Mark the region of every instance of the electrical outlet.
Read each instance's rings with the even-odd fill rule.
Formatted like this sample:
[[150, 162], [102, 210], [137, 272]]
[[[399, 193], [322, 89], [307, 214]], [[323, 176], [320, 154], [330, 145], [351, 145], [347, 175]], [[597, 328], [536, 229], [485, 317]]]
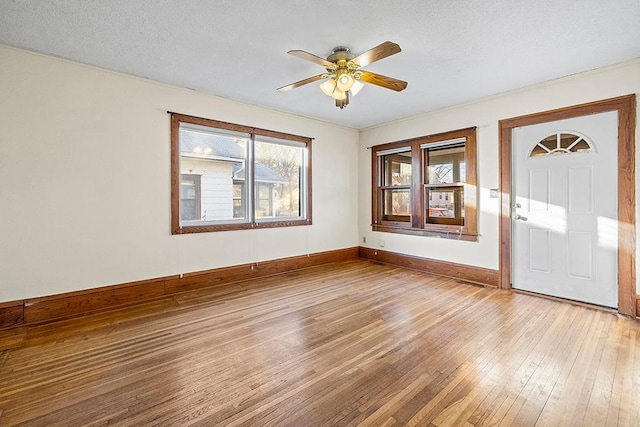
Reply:
[[380, 239], [379, 243], [380, 247], [385, 247], [385, 241], [384, 239]]
[[364, 237], [362, 238], [363, 242], [364, 243], [368, 242], [367, 241], [366, 237]]

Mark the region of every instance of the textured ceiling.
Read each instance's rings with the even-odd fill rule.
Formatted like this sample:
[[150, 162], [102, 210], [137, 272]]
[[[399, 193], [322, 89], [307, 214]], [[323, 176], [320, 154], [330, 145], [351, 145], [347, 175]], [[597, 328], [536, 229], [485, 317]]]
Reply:
[[[640, 57], [640, 0], [490, 0], [325, 1], [173, 0], [136, 1], [126, 0], [0, 0], [0, 43], [155, 80], [245, 102], [360, 129], [485, 97], [520, 87]], [[335, 46], [346, 45], [357, 55], [388, 39], [399, 44], [403, 52], [370, 65], [364, 69], [410, 82], [407, 89], [399, 93], [368, 84], [342, 111], [319, 90], [317, 82], [282, 94], [276, 88], [323, 72], [320, 66], [286, 54], [290, 49], [302, 49], [326, 58]]]

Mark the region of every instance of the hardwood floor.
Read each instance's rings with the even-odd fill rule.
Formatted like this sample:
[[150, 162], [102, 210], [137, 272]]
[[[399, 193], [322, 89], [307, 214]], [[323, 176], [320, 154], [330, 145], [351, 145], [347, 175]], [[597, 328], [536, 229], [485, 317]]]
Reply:
[[454, 280], [361, 260], [351, 260], [211, 289], [191, 292], [120, 310], [57, 323], [0, 332], [0, 425], [54, 426], [109, 425], [209, 426], [426, 425], [640, 425], [640, 322], [611, 313], [507, 291], [461, 283]]

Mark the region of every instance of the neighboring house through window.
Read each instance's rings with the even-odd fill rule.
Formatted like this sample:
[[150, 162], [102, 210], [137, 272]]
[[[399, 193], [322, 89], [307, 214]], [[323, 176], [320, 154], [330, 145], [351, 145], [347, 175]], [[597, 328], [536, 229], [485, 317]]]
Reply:
[[181, 174], [180, 201], [180, 208], [181, 220], [185, 221], [192, 220], [196, 220], [200, 219], [201, 206], [200, 205], [201, 198], [200, 175], [188, 174]]
[[172, 184], [172, 230], [174, 234], [310, 224], [311, 218], [310, 187], [310, 138], [296, 136], [177, 114], [172, 115], [172, 182], [180, 181], [179, 190]]
[[[287, 203], [283, 200], [278, 203], [280, 193], [284, 193], [289, 189], [286, 186], [289, 182], [275, 171], [260, 163], [255, 163], [254, 168], [254, 180], [256, 188], [256, 217], [260, 218], [277, 217], [278, 214], [282, 214], [280, 207]], [[243, 198], [245, 185], [245, 172], [246, 168], [240, 163], [236, 163], [234, 166], [233, 182], [234, 186], [234, 218], [242, 218], [244, 210]], [[291, 208], [287, 213], [292, 213]], [[238, 215], [235, 214], [237, 208]]]

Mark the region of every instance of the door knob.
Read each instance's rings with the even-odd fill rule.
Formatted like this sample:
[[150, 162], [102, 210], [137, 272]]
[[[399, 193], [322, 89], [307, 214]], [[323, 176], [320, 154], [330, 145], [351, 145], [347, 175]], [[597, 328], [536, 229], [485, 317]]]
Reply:
[[516, 214], [514, 218], [516, 220], [527, 221], [528, 219], [528, 218], [523, 216], [519, 214]]

